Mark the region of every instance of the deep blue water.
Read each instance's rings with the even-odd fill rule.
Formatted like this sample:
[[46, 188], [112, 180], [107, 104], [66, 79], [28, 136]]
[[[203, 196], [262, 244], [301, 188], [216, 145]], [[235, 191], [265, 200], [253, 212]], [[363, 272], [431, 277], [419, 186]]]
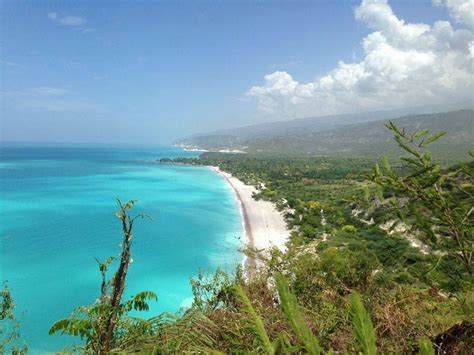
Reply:
[[17, 305], [16, 313], [21, 323], [21, 336], [33, 353], [59, 350], [72, 340], [62, 336], [48, 336], [47, 331], [54, 321], [66, 317], [75, 306], [92, 304], [99, 296], [100, 277], [94, 257], [104, 259], [109, 256], [117, 256], [120, 251], [121, 231], [119, 222], [114, 215], [117, 197], [123, 200], [138, 199], [134, 213], [147, 212], [154, 220], [140, 220], [135, 225], [132, 249], [133, 263], [130, 267], [127, 282], [126, 296], [145, 290], [157, 292], [158, 300], [143, 317], [151, 317], [163, 311], [176, 311], [190, 302], [191, 292], [188, 279], [200, 270], [211, 272], [217, 268], [232, 269], [242, 260], [239, 250], [242, 231], [238, 207], [232, 192], [223, 179], [208, 168], [153, 164], [152, 160], [163, 157], [192, 156], [197, 154], [175, 148], [124, 146], [16, 145], [2, 144], [0, 148], [0, 281], [7, 280]]

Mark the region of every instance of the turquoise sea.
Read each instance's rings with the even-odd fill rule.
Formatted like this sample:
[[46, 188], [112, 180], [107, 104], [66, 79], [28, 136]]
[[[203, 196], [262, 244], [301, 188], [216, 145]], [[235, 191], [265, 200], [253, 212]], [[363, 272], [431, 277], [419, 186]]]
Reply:
[[66, 317], [75, 306], [91, 304], [98, 298], [100, 289], [100, 276], [94, 256], [101, 260], [109, 256], [117, 256], [120, 251], [121, 231], [119, 222], [114, 215], [117, 197], [123, 200], [138, 199], [135, 213], [146, 212], [153, 220], [140, 220], [135, 224], [132, 251], [133, 261], [128, 274], [126, 296], [145, 290], [156, 291], [159, 301], [151, 304], [151, 310], [141, 316], [150, 317], [164, 311], [174, 312], [191, 302], [189, 279], [200, 270], [210, 272], [219, 267], [230, 270], [241, 263], [242, 256], [239, 251], [243, 234], [238, 206], [231, 190], [222, 178], [206, 167], [196, 167], [154, 164], [153, 160], [163, 157], [192, 156], [197, 154], [170, 147], [2, 144], [0, 148], [0, 282], [7, 280], [16, 304], [16, 314], [21, 323], [21, 336], [33, 354], [59, 350], [72, 340], [62, 336], [48, 336], [47, 331], [54, 321]]

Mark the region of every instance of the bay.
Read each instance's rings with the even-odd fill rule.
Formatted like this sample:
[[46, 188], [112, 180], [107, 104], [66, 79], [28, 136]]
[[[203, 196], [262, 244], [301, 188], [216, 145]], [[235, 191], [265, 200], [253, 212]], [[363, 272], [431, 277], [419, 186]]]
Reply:
[[141, 220], [136, 223], [132, 248], [133, 263], [130, 268], [125, 298], [143, 289], [157, 292], [158, 300], [142, 317], [152, 317], [164, 311], [174, 312], [192, 302], [189, 279], [199, 271], [212, 272], [219, 268], [230, 271], [241, 263], [242, 256], [239, 251], [243, 234], [238, 206], [231, 190], [223, 179], [206, 167], [197, 167], [157, 164], [153, 161], [162, 157], [197, 156], [196, 152], [186, 152], [176, 147], [148, 146], [118, 146], [2, 144], [0, 148], [0, 283], [6, 280], [17, 305], [15, 312], [21, 323], [21, 339], [26, 342], [32, 353], [43, 353], [62, 349], [72, 339], [62, 336], [48, 336], [47, 331], [54, 321], [66, 317], [76, 306], [92, 304], [98, 297], [100, 290], [100, 276], [94, 257], [102, 260], [110, 256], [118, 256], [121, 237], [121, 225], [114, 215], [117, 197], [123, 201], [138, 199], [134, 213], [147, 212], [153, 220]]

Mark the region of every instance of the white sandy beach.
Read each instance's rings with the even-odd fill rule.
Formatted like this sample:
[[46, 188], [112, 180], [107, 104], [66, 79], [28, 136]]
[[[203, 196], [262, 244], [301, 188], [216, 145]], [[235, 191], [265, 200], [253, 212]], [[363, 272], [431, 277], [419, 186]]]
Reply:
[[247, 241], [249, 246], [258, 250], [267, 250], [275, 246], [282, 251], [287, 250], [285, 245], [288, 240], [290, 232], [282, 215], [271, 202], [267, 201], [253, 199], [252, 194], [257, 191], [254, 186], [247, 185], [230, 174], [222, 171], [217, 167], [210, 167], [216, 172], [223, 176], [233, 189], [241, 205], [241, 209], [245, 226], [245, 230]]

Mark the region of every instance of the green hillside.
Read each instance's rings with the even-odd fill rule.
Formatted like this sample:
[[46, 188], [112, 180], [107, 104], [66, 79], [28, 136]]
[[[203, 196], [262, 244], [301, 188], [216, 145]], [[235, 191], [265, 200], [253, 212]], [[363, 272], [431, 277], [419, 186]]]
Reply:
[[[284, 133], [276, 129], [277, 135], [260, 135], [259, 137], [247, 138], [237, 135], [217, 135], [199, 136], [178, 141], [183, 145], [202, 148], [208, 150], [237, 149], [252, 153], [258, 152], [303, 155], [317, 155], [376, 157], [382, 154], [397, 155], [401, 152], [396, 146], [392, 144], [393, 138], [384, 126], [387, 120], [383, 119], [375, 121], [342, 125], [335, 127], [318, 129], [316, 123], [313, 130], [309, 125], [304, 131], [289, 128]], [[433, 131], [446, 131], [447, 133], [443, 140], [433, 144], [432, 149], [441, 160], [463, 160], [467, 158], [467, 151], [474, 148], [474, 110], [461, 110], [452, 112], [417, 115], [410, 115], [394, 119], [393, 120], [398, 126], [413, 130], [423, 127]]]

